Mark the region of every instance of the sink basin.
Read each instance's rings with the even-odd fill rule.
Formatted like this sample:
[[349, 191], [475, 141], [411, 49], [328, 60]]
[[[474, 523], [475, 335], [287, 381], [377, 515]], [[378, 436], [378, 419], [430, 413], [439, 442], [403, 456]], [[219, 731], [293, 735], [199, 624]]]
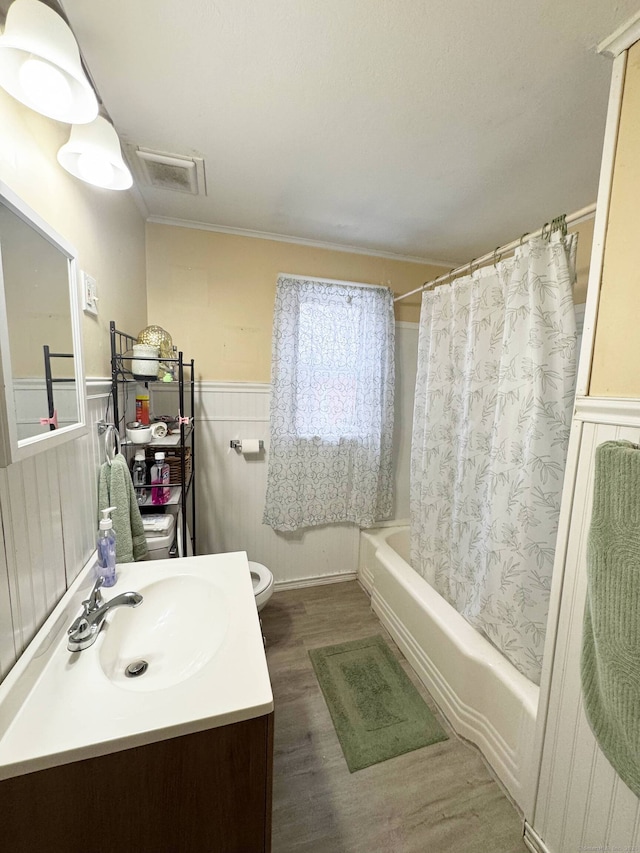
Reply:
[[[143, 603], [135, 608], [121, 607], [114, 610], [102, 630], [104, 635], [99, 652], [99, 659], [103, 672], [114, 685], [124, 689], [136, 691], [153, 691], [173, 686], [193, 676], [213, 657], [221, 645], [227, 631], [229, 610], [224, 591], [216, 585], [196, 576], [183, 576], [162, 579], [137, 589], [143, 597]], [[141, 661], [148, 664], [141, 675], [132, 677], [126, 674], [127, 667]]]
[[[243, 721], [272, 712], [273, 700], [247, 557], [244, 551], [119, 565], [117, 586], [104, 592], [106, 599], [126, 591], [138, 591], [144, 598], [138, 608], [120, 607], [111, 610], [93, 646], [74, 654], [67, 649], [67, 629], [79, 614], [93, 584], [92, 559], [88, 562], [0, 687], [0, 780], [27, 773]], [[143, 674], [127, 678], [125, 668], [142, 661], [149, 664]]]

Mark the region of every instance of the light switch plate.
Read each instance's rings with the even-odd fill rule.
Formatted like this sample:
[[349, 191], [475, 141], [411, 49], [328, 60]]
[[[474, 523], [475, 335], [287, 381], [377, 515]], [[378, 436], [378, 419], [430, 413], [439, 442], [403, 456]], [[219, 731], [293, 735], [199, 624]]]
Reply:
[[98, 307], [97, 284], [96, 280], [86, 272], [82, 272], [82, 280], [83, 308], [84, 312], [96, 316], [98, 315]]

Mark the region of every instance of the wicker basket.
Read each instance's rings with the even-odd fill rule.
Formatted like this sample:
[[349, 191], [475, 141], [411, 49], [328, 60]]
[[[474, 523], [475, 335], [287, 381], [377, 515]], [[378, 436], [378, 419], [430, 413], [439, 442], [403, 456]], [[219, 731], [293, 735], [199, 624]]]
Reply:
[[[192, 471], [191, 448], [187, 446], [186, 448], [164, 449], [165, 461], [169, 466], [170, 474], [169, 485], [181, 485], [181, 459], [183, 452], [185, 456], [185, 478], [187, 481]], [[146, 460], [148, 464], [153, 465], [155, 461], [155, 454], [159, 449], [147, 447], [146, 452]]]

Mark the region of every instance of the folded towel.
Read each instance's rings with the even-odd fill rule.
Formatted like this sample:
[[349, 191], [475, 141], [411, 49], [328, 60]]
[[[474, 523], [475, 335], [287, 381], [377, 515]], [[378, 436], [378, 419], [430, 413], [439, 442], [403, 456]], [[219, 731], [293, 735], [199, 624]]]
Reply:
[[122, 454], [116, 454], [111, 465], [105, 462], [100, 469], [98, 497], [98, 509], [102, 510], [111, 506], [117, 507], [112, 513], [113, 526], [116, 537], [116, 560], [120, 563], [124, 563], [142, 560], [148, 556], [148, 548], [141, 516], [127, 462]]
[[640, 448], [627, 441], [609, 441], [596, 448], [593, 510], [587, 546], [587, 595], [584, 620], [581, 672], [584, 703], [587, 718], [602, 751], [621, 778], [636, 795], [640, 797]]

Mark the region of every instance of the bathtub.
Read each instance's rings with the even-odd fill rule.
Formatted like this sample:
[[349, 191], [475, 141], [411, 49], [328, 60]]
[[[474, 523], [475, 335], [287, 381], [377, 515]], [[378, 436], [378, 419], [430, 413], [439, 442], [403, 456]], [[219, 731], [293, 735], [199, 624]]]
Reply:
[[375, 528], [361, 532], [358, 578], [371, 597], [373, 609], [392, 636], [457, 733], [477, 745], [517, 805], [526, 813], [532, 793], [529, 785], [539, 688], [525, 677], [440, 596], [409, 564], [409, 526]]

